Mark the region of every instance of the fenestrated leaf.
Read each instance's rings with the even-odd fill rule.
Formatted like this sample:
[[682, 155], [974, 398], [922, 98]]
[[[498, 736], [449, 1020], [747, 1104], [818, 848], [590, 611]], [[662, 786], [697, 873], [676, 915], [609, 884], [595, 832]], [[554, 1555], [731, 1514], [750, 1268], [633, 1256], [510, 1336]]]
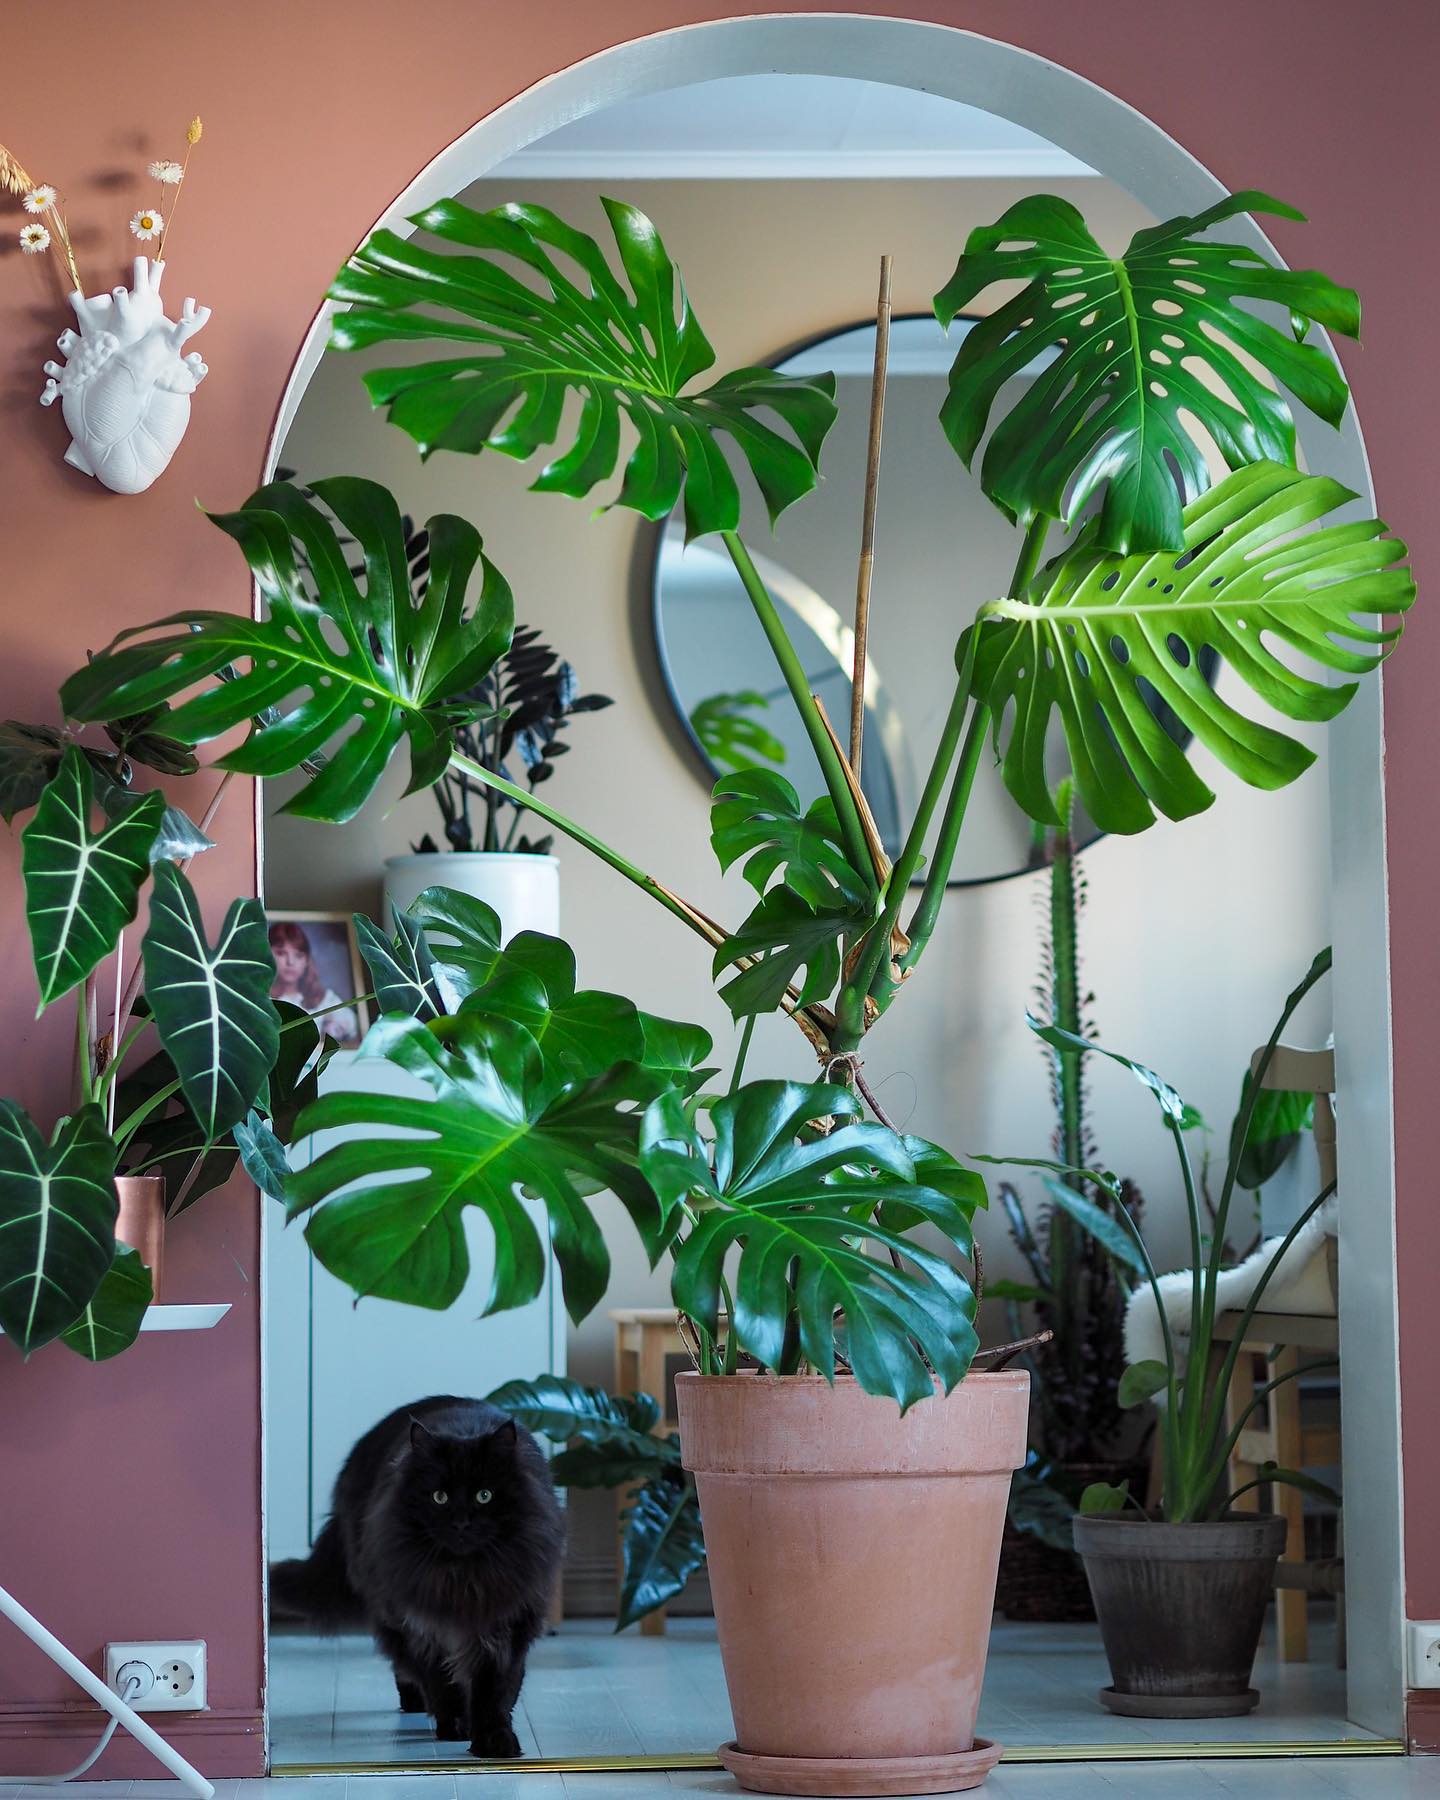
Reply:
[[[815, 485], [821, 444], [835, 417], [834, 376], [786, 377], [768, 368], [742, 368], [695, 392], [682, 391], [715, 360], [653, 223], [631, 205], [603, 200], [629, 290], [614, 274], [597, 242], [543, 207], [513, 203], [482, 214], [448, 198], [414, 216], [412, 223], [469, 255], [433, 250], [384, 230], [375, 232], [336, 279], [330, 298], [351, 304], [332, 321], [331, 345], [362, 350], [381, 343], [451, 342], [463, 348], [457, 356], [366, 373], [369, 394], [428, 456], [438, 448], [474, 453], [489, 449], [523, 460], [560, 438], [571, 393], [580, 401], [568, 443], [541, 471], [534, 489], [584, 496], [619, 466], [623, 413], [635, 436], [616, 503], [657, 521], [669, 515], [683, 491], [688, 536], [739, 526], [740, 492], [719, 443], [722, 432], [745, 457], [773, 518]], [[532, 284], [512, 271], [516, 262], [540, 279]]]
[[794, 786], [773, 770], [751, 769], [722, 777], [714, 786], [711, 814], [711, 844], [723, 872], [744, 856], [744, 878], [762, 895], [777, 871], [783, 870], [785, 885], [817, 910], [833, 906], [838, 896], [857, 907], [870, 903], [876, 886], [870, 870], [857, 870], [849, 863], [833, 803], [828, 796], [821, 796], [803, 813]]
[[619, 1632], [677, 1596], [693, 1573], [705, 1563], [705, 1551], [698, 1500], [694, 1487], [680, 1475], [665, 1474], [645, 1483], [623, 1515], [622, 1549], [624, 1570], [615, 1630]]
[[1346, 648], [1344, 643], [1389, 646], [1401, 628], [1374, 626], [1369, 615], [1404, 613], [1415, 596], [1402, 545], [1376, 519], [1305, 529], [1354, 496], [1339, 483], [1263, 462], [1236, 472], [1184, 509], [1184, 552], [1122, 557], [1103, 552], [1072, 552], [1043, 569], [1022, 597], [990, 602], [979, 611], [972, 692], [993, 708], [1005, 784], [1033, 819], [1059, 824], [1046, 776], [1045, 749], [1052, 711], [1058, 712], [1081, 800], [1101, 831], [1136, 833], [1154, 822], [1152, 807], [1177, 820], [1206, 809], [1214, 795], [1157, 719], [1151, 703], [1157, 695], [1203, 747], [1240, 779], [1261, 789], [1281, 788], [1308, 768], [1315, 754], [1297, 740], [1234, 709], [1204, 677], [1199, 654], [1209, 648], [1268, 706], [1290, 720], [1328, 721], [1346, 706], [1358, 683], [1327, 684], [1300, 673], [1262, 641], [1268, 635], [1321, 666], [1359, 676], [1376, 668], [1385, 651]]
[[529, 1430], [561, 1444], [580, 1438], [597, 1442], [620, 1441], [637, 1450], [648, 1447], [652, 1454], [664, 1449], [669, 1440], [656, 1440], [652, 1434], [661, 1417], [659, 1402], [649, 1394], [613, 1395], [598, 1386], [586, 1386], [572, 1379], [547, 1373], [530, 1380], [513, 1380], [492, 1391], [486, 1398]]
[[173, 1062], [186, 1100], [207, 1139], [214, 1140], [246, 1117], [275, 1062], [279, 1046], [279, 1017], [269, 992], [276, 976], [263, 904], [257, 899], [236, 900], [229, 908], [213, 948], [208, 941], [198, 901], [185, 876], [171, 863], [155, 866], [149, 924], [142, 943], [146, 995], [162, 1045]]
[[153, 1297], [152, 1274], [132, 1247], [116, 1243], [114, 1260], [78, 1320], [62, 1334], [62, 1342], [93, 1363], [110, 1359], [132, 1345]]
[[756, 959], [720, 988], [720, 994], [737, 1018], [778, 1009], [792, 984], [798, 988], [797, 1006], [827, 999], [837, 987], [841, 975], [842, 938], [869, 925], [876, 911], [872, 901], [859, 906], [842, 900], [816, 907], [782, 881], [767, 891], [737, 931], [720, 945], [714, 956], [712, 972], [717, 978], [740, 957]]
[[[312, 491], [358, 541], [364, 556], [364, 586], [353, 577], [334, 525], [320, 506], [287, 482], [261, 487], [238, 512], [211, 516], [240, 546], [270, 612], [266, 618], [191, 609], [127, 632], [68, 679], [61, 690], [68, 717], [87, 721], [155, 706], [214, 676], [217, 683], [174, 707], [166, 729], [184, 743], [204, 743], [243, 724], [252, 727], [243, 744], [219, 759], [220, 767], [271, 778], [307, 766], [313, 776], [281, 809], [299, 816], [334, 821], [349, 819], [370, 795], [402, 738], [409, 738], [412, 792], [435, 782], [447, 763], [454, 726], [472, 710], [465, 697], [503, 653], [514, 625], [510, 589], [482, 551], [479, 533], [457, 516], [430, 519], [431, 559], [421, 594], [412, 598], [400, 510], [386, 488], [358, 478], [339, 477], [311, 484]], [[478, 596], [466, 599], [477, 563], [482, 573]]]
[[704, 754], [716, 769], [739, 770], [760, 767], [767, 763], [782, 764], [788, 759], [785, 745], [757, 719], [750, 717], [750, 712], [769, 709], [770, 700], [756, 690], [741, 690], [731, 693], [717, 693], [703, 698], [689, 713], [689, 723]]
[[337, 1127], [380, 1128], [386, 1135], [338, 1142], [292, 1176], [286, 1190], [290, 1217], [313, 1211], [305, 1236], [322, 1264], [363, 1296], [369, 1294], [443, 1310], [459, 1296], [470, 1273], [462, 1210], [475, 1205], [494, 1231], [495, 1265], [488, 1312], [524, 1304], [541, 1292], [547, 1259], [545, 1247], [518, 1196], [521, 1189], [542, 1199], [548, 1213], [568, 1311], [578, 1321], [601, 1299], [608, 1279], [610, 1255], [586, 1197], [608, 1187], [637, 1215], [653, 1215], [652, 1241], [659, 1241], [659, 1212], [635, 1165], [640, 1106], [654, 1096], [655, 1079], [633, 1065], [621, 1065], [589, 1081], [574, 1079], [544, 1062], [529, 1034], [521, 1028], [452, 1033], [444, 1044], [418, 1021], [388, 1017], [371, 1029], [361, 1054], [384, 1057], [423, 1081], [433, 1098], [353, 1092], [324, 1094], [296, 1123], [300, 1136]]
[[[677, 1305], [715, 1336], [727, 1255], [737, 1249], [731, 1322], [738, 1342], [768, 1368], [778, 1366], [786, 1352], [786, 1326], [793, 1310], [804, 1357], [823, 1375], [835, 1370], [835, 1315], [844, 1313], [847, 1358], [865, 1391], [893, 1396], [903, 1408], [932, 1393], [937, 1376], [947, 1391], [964, 1376], [976, 1349], [973, 1295], [961, 1275], [940, 1256], [874, 1218], [862, 1228], [885, 1258], [868, 1255], [853, 1216], [858, 1172], [868, 1170], [874, 1202], [901, 1202], [963, 1252], [970, 1242], [969, 1210], [956, 1199], [917, 1180], [915, 1159], [898, 1136], [881, 1125], [850, 1122], [819, 1136], [809, 1134], [833, 1116], [854, 1118], [860, 1107], [852, 1095], [833, 1086], [764, 1081], [749, 1084], [709, 1108], [715, 1143], [708, 1147], [678, 1096], [663, 1096], [646, 1112], [640, 1164], [668, 1215], [687, 1199], [697, 1219], [676, 1249], [672, 1289]], [[888, 1259], [891, 1248], [904, 1256], [901, 1268]]]
[[396, 932], [389, 939], [364, 914], [353, 914], [359, 950], [369, 973], [380, 1013], [398, 1012], [423, 1020], [442, 1016], [448, 1010], [436, 981], [430, 950], [420, 926], [403, 910], [395, 914]]
[[[1104, 487], [1096, 530], [1100, 544], [1120, 552], [1181, 548], [1181, 503], [1207, 489], [1206, 434], [1232, 470], [1263, 460], [1293, 465], [1296, 428], [1288, 403], [1246, 363], [1255, 361], [1300, 402], [1333, 425], [1342, 418], [1349, 390], [1325, 351], [1302, 342], [1312, 322], [1352, 337], [1359, 333], [1357, 296], [1320, 273], [1279, 268], [1253, 248], [1198, 240], [1206, 228], [1243, 212], [1267, 212], [1299, 221], [1304, 215], [1260, 192], [1237, 193], [1203, 212], [1139, 231], [1119, 259], [1105, 255], [1074, 205], [1050, 195], [1028, 196], [991, 225], [972, 230], [954, 275], [936, 297], [935, 310], [943, 324], [994, 282], [1025, 281], [1024, 289], [970, 329], [956, 357], [941, 420], [950, 442], [969, 467], [1003, 386], [1054, 348], [1060, 353], [1030, 376], [1021, 397], [995, 427], [982, 460], [981, 486], [1006, 515], [1026, 525], [1038, 514], [1073, 522]], [[1237, 303], [1244, 299], [1279, 303], [1291, 314], [1291, 337]]]
[[119, 1207], [114, 1185], [115, 1152], [100, 1107], [91, 1105], [60, 1121], [49, 1144], [18, 1103], [0, 1099], [0, 1327], [26, 1356], [69, 1329], [92, 1299], [115, 1256], [114, 1227]]
[[73, 746], [65, 751], [59, 770], [43, 791], [34, 815], [21, 836], [27, 918], [40, 993], [38, 1013], [85, 978], [113, 948], [137, 912], [140, 889], [150, 868], [149, 853], [166, 805], [160, 792], [125, 798], [98, 833], [92, 827], [94, 779], [85, 755]]
[[701, 1067], [714, 1048], [710, 1034], [700, 1027], [643, 1012], [639, 1013], [642, 1036], [642, 1063], [649, 1070], [665, 1074], [678, 1088], [687, 1093], [695, 1091], [712, 1071]]
[[574, 952], [562, 939], [524, 931], [511, 938], [499, 954], [493, 974], [461, 1002], [454, 1029], [463, 1032], [477, 1021], [494, 1022], [504, 1032], [517, 1025], [525, 1029], [540, 1049], [547, 1066], [582, 1079], [601, 1074], [620, 1063], [640, 1063], [644, 1056], [644, 1037], [637, 1008], [623, 996], [598, 990], [577, 990]]
[[462, 999], [492, 976], [500, 956], [501, 928], [498, 916], [486, 903], [457, 890], [437, 885], [424, 889], [407, 910], [411, 920], [420, 928], [430, 949], [434, 966]]

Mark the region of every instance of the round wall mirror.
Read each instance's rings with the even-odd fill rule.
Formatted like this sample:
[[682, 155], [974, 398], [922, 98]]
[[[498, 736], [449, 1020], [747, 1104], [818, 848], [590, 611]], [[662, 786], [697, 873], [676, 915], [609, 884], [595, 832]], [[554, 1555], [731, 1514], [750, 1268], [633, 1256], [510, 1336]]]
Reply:
[[[934, 654], [936, 642], [954, 644], [981, 604], [1007, 591], [1021, 537], [988, 502], [945, 440], [938, 419], [958, 343], [976, 321], [960, 318], [946, 333], [932, 316], [901, 316], [892, 321], [866, 684], [866, 727], [861, 783], [892, 859], [904, 838], [954, 690], [954, 662]], [[807, 804], [824, 791], [820, 771], [724, 546], [714, 537], [685, 545], [683, 520], [675, 515], [661, 528], [654, 570], [654, 620], [660, 660], [676, 710], [713, 776], [755, 764], [779, 770]], [[773, 361], [785, 374], [835, 372], [839, 415], [825, 446], [821, 486], [782, 516], [772, 538], [753, 528], [747, 540], [838, 735], [848, 742], [853, 651], [853, 613], [874, 347], [873, 323], [825, 334]], [[963, 884], [1005, 879], [1034, 867], [1038, 861], [1033, 828], [1007, 792], [989, 753], [978, 772], [954, 879]], [[1051, 748], [1051, 775], [1057, 782], [1068, 770], [1058, 722]], [[758, 497], [746, 492], [747, 517], [765, 519]], [[1076, 819], [1079, 842], [1097, 835], [1089, 820]]]

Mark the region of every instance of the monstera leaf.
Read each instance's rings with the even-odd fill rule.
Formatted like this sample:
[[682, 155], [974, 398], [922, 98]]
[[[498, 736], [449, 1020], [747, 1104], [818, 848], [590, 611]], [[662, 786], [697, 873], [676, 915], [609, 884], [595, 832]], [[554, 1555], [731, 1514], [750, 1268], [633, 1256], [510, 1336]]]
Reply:
[[441, 886], [425, 888], [408, 909], [409, 918], [421, 930], [434, 967], [462, 999], [491, 978], [500, 957], [501, 929], [498, 915], [485, 903], [466, 894]]
[[334, 1091], [307, 1108], [296, 1124], [300, 1136], [336, 1127], [378, 1129], [386, 1135], [337, 1143], [290, 1178], [288, 1214], [312, 1213], [305, 1235], [321, 1263], [358, 1292], [440, 1309], [454, 1303], [470, 1274], [463, 1225], [464, 1207], [477, 1207], [495, 1232], [495, 1271], [487, 1309], [494, 1312], [534, 1300], [543, 1285], [547, 1251], [518, 1196], [520, 1189], [541, 1199], [547, 1209], [568, 1310], [577, 1321], [596, 1305], [608, 1282], [609, 1254], [586, 1197], [608, 1187], [628, 1206], [655, 1252], [662, 1241], [658, 1208], [635, 1166], [640, 1107], [656, 1095], [657, 1078], [629, 1063], [587, 1081], [545, 1065], [529, 1032], [486, 1019], [483, 1029], [449, 1031], [445, 1044], [417, 1021], [390, 1017], [371, 1028], [362, 1053], [384, 1057], [423, 1081], [432, 1098]]
[[1344, 647], [1350, 643], [1385, 647], [1399, 635], [1399, 627], [1377, 628], [1366, 615], [1405, 612], [1415, 596], [1402, 545], [1375, 519], [1306, 529], [1354, 495], [1334, 481], [1262, 462], [1235, 473], [1185, 508], [1183, 554], [1129, 555], [1069, 553], [1042, 571], [1022, 597], [988, 603], [980, 612], [972, 691], [993, 708], [1006, 786], [1032, 819], [1060, 823], [1046, 780], [1044, 751], [1051, 712], [1058, 712], [1081, 799], [1099, 830], [1134, 834], [1154, 822], [1153, 806], [1176, 821], [1207, 808], [1215, 795], [1156, 719], [1148, 700], [1157, 695], [1217, 760], [1253, 787], [1276, 789], [1295, 779], [1315, 758], [1301, 742], [1236, 710], [1206, 681], [1197, 661], [1202, 648], [1211, 647], [1261, 700], [1290, 720], [1326, 721], [1344, 708], [1358, 684], [1328, 685], [1300, 673], [1265, 643], [1267, 634], [1321, 666], [1358, 676], [1375, 668], [1385, 651]]
[[118, 1203], [114, 1185], [115, 1150], [100, 1107], [88, 1104], [72, 1117], [61, 1120], [48, 1144], [27, 1114], [13, 1101], [0, 1099], [0, 1327], [26, 1356], [66, 1331], [90, 1303], [114, 1259]]
[[[1312, 322], [1353, 337], [1359, 332], [1357, 296], [1319, 273], [1278, 268], [1255, 249], [1199, 240], [1207, 227], [1246, 211], [1299, 219], [1304, 215], [1261, 193], [1244, 191], [1193, 217], [1181, 217], [1137, 233], [1123, 257], [1110, 258], [1094, 240], [1076, 207], [1051, 195], [1026, 197], [991, 225], [971, 232], [957, 269], [934, 303], [943, 324], [994, 282], [1024, 281], [1024, 289], [970, 329], [956, 359], [940, 420], [955, 450], [969, 467], [1004, 384], [1054, 348], [1060, 352], [1027, 383], [1023, 396], [995, 427], [982, 460], [981, 487], [1008, 516], [1027, 526], [1037, 515], [1074, 521], [1104, 486], [1096, 542], [1122, 552], [1181, 548], [1181, 500], [1193, 499], [1210, 485], [1203, 444], [1207, 434], [1232, 470], [1262, 460], [1294, 464], [1295, 426], [1287, 400], [1253, 371], [1255, 363], [1319, 417], [1338, 425], [1349, 390], [1330, 357], [1302, 340]], [[1276, 303], [1291, 314], [1292, 337], [1236, 303], [1246, 299]]]
[[[202, 743], [247, 723], [251, 733], [219, 763], [241, 773], [269, 778], [307, 766], [313, 777], [283, 808], [300, 816], [337, 822], [351, 818], [369, 796], [403, 737], [410, 741], [411, 792], [433, 783], [447, 764], [454, 726], [474, 709], [464, 698], [505, 650], [514, 624], [509, 586], [485, 556], [475, 528], [451, 514], [430, 519], [430, 564], [418, 601], [411, 596], [403, 521], [392, 495], [376, 483], [347, 477], [311, 483], [311, 490], [359, 543], [365, 563], [363, 587], [352, 574], [335, 528], [320, 507], [287, 482], [262, 487], [239, 511], [213, 518], [240, 545], [270, 611], [267, 618], [193, 610], [126, 633], [63, 684], [62, 699], [68, 716], [82, 721], [146, 710], [216, 676], [216, 685], [177, 705], [167, 718], [167, 732], [186, 743]], [[477, 563], [482, 571], [478, 596], [466, 598]]]
[[762, 766], [766, 763], [783, 764], [787, 759], [786, 745], [750, 713], [769, 709], [770, 699], [756, 690], [739, 690], [732, 693], [719, 693], [705, 697], [691, 711], [688, 722], [702, 750], [714, 767], [735, 771]]
[[512, 1380], [487, 1398], [526, 1428], [564, 1446], [552, 1459], [551, 1472], [558, 1485], [583, 1488], [614, 1488], [649, 1479], [662, 1470], [681, 1466], [678, 1439], [653, 1434], [660, 1417], [659, 1405], [650, 1395], [612, 1396], [603, 1389], [584, 1386], [567, 1378], [547, 1374], [531, 1382]]
[[704, 1564], [706, 1555], [697, 1494], [692, 1484], [678, 1470], [660, 1475], [643, 1485], [622, 1516], [623, 1576], [615, 1629], [621, 1631], [677, 1596], [693, 1573]]
[[[439, 448], [474, 453], [489, 449], [523, 460], [567, 434], [569, 442], [542, 470], [534, 489], [583, 496], [615, 472], [621, 457], [622, 413], [635, 437], [616, 502], [656, 521], [668, 516], [683, 491], [688, 535], [738, 527], [741, 495], [718, 440], [723, 433], [744, 456], [773, 518], [815, 485], [821, 444], [835, 417], [834, 377], [785, 377], [768, 368], [743, 368], [699, 390], [683, 392], [715, 359], [653, 223], [630, 205], [604, 200], [625, 281], [618, 279], [597, 242], [540, 206], [512, 204], [480, 214], [451, 198], [415, 215], [412, 223], [455, 249], [436, 251], [382, 229], [368, 240], [333, 285], [330, 297], [350, 305], [333, 320], [331, 344], [341, 349], [424, 342], [458, 346], [458, 354], [366, 374], [367, 390], [427, 456]], [[565, 413], [571, 394], [579, 401], [572, 425]]]
[[77, 1321], [61, 1335], [63, 1343], [92, 1362], [106, 1361], [129, 1347], [135, 1340], [146, 1312], [153, 1299], [152, 1275], [136, 1251], [127, 1245], [117, 1244], [114, 1260]]
[[142, 945], [146, 995], [162, 1046], [173, 1061], [184, 1097], [208, 1142], [245, 1119], [275, 1063], [279, 1048], [280, 1019], [269, 992], [275, 977], [263, 904], [256, 898], [232, 903], [214, 946], [209, 945], [195, 892], [176, 866], [164, 862], [155, 867], [149, 922]]
[[[677, 1304], [714, 1336], [727, 1257], [737, 1250], [732, 1323], [738, 1342], [764, 1365], [775, 1368], [785, 1353], [786, 1322], [795, 1314], [803, 1356], [823, 1375], [835, 1370], [836, 1315], [843, 1312], [849, 1362], [865, 1391], [894, 1397], [903, 1408], [932, 1393], [936, 1376], [947, 1390], [964, 1376], [976, 1349], [973, 1294], [960, 1274], [937, 1253], [913, 1242], [884, 1222], [883, 1204], [900, 1201], [964, 1254], [969, 1252], [971, 1206], [918, 1181], [914, 1157], [895, 1133], [878, 1125], [854, 1122], [859, 1102], [835, 1086], [764, 1081], [749, 1084], [709, 1108], [715, 1142], [707, 1146], [690, 1114], [674, 1095], [659, 1098], [646, 1113], [640, 1164], [667, 1213], [687, 1206], [695, 1220], [676, 1248], [672, 1291]], [[858, 1176], [866, 1178], [869, 1219], [861, 1226], [854, 1216]], [[884, 1260], [866, 1253], [861, 1233], [887, 1254]], [[853, 1121], [816, 1136], [834, 1116]], [[891, 1249], [904, 1257], [898, 1268], [887, 1256]]]
[[824, 1000], [835, 991], [841, 972], [841, 938], [864, 929], [876, 914], [873, 900], [858, 905], [837, 896], [816, 906], [784, 882], [769, 889], [739, 929], [717, 948], [711, 972], [717, 977], [739, 958], [754, 959], [719, 991], [736, 1018], [777, 1009], [793, 984], [798, 989], [797, 1007]]
[[848, 858], [833, 804], [827, 796], [818, 797], [803, 814], [796, 791], [788, 781], [773, 771], [752, 769], [722, 777], [714, 786], [711, 816], [711, 843], [723, 871], [744, 857], [744, 878], [762, 895], [776, 872], [783, 869], [785, 885], [816, 909], [833, 905], [838, 897], [859, 907], [872, 900], [876, 886], [871, 872], [854, 869]]
[[33, 817], [21, 836], [27, 917], [40, 993], [40, 1010], [81, 982], [112, 949], [136, 914], [140, 889], [150, 869], [149, 852], [166, 808], [160, 792], [120, 799], [107, 823], [99, 831], [93, 830], [93, 781], [90, 767], [81, 750], [67, 748], [58, 772], [43, 791]]

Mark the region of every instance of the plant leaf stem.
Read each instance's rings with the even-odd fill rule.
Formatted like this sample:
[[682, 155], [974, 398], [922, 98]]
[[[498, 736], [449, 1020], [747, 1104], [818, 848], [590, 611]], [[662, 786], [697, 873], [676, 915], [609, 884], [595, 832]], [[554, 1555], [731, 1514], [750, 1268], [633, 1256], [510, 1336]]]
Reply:
[[745, 546], [736, 531], [725, 531], [720, 534], [768, 641], [814, 751], [844, 837], [847, 857], [858, 873], [871, 869], [871, 859], [860, 818], [847, 780], [840, 753], [821, 719], [804, 667], [786, 633], [776, 607]]

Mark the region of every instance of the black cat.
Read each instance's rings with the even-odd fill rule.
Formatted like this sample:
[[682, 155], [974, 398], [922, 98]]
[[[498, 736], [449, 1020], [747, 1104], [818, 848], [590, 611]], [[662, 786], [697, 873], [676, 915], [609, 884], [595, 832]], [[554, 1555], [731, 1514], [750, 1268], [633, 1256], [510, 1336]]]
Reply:
[[468, 1739], [472, 1755], [502, 1759], [522, 1754], [511, 1723], [531, 1644], [542, 1634], [562, 1559], [565, 1529], [544, 1456], [534, 1438], [499, 1410], [482, 1401], [438, 1395], [394, 1411], [357, 1441], [336, 1482], [332, 1514], [308, 1558], [279, 1563], [271, 1571], [272, 1617], [304, 1620], [331, 1630], [367, 1625], [393, 1668], [402, 1711], [431, 1713], [439, 1739]]

